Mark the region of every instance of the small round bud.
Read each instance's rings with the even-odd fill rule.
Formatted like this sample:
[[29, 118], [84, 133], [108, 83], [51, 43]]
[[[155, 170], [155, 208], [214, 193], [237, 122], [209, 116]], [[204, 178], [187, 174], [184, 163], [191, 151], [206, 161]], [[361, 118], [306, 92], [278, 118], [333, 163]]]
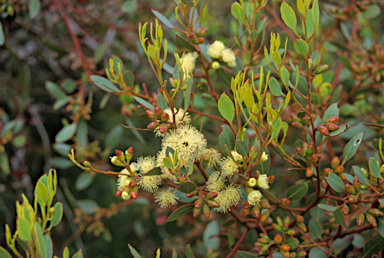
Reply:
[[165, 122], [169, 120], [170, 116], [169, 118], [169, 114], [165, 113], [164, 112], [161, 116], [161, 120]]
[[296, 128], [298, 129], [302, 129], [303, 127], [304, 126], [300, 123], [295, 121], [294, 123], [293, 121], [291, 125]]
[[158, 124], [158, 122], [156, 121], [152, 121], [154, 122], [149, 123], [147, 127], [147, 128], [151, 130], [155, 130], [157, 128]]
[[290, 200], [286, 198], [282, 198], [284, 199], [281, 199], [281, 203], [285, 206], [290, 205]]
[[83, 164], [85, 167], [91, 167], [91, 166], [90, 162], [86, 161], [84, 161]]
[[166, 133], [168, 128], [164, 125], [160, 125], [159, 128], [159, 132], [163, 134]]
[[133, 147], [129, 147], [127, 150], [127, 151], [129, 154], [133, 154], [133, 149], [134, 151]]
[[298, 147], [296, 150], [298, 154], [302, 157], [303, 157], [307, 156], [304, 154], [306, 154], [302, 148]]
[[331, 163], [331, 167], [334, 169], [339, 165], [340, 161], [339, 157], [336, 156], [332, 158]]
[[282, 236], [280, 234], [276, 234], [278, 235], [275, 235], [274, 240], [276, 243], [281, 243], [282, 241]]
[[161, 116], [163, 113], [163, 109], [162, 108], [157, 106], [156, 108], [155, 106], [154, 114], [157, 116]]
[[201, 209], [202, 208], [196, 208], [196, 206], [193, 210], [193, 218], [197, 218], [199, 216]]
[[327, 127], [329, 131], [334, 131], [338, 129], [339, 127], [339, 126], [333, 123], [329, 123], [328, 125], [327, 123]]
[[330, 168], [325, 168], [324, 171], [324, 173], [327, 177], [333, 170]]
[[117, 190], [116, 192], [116, 196], [119, 197], [122, 195], [122, 191], [121, 190]]
[[115, 155], [119, 157], [120, 156], [124, 153], [120, 150], [116, 149], [115, 151]]
[[218, 195], [218, 193], [216, 192], [211, 192], [208, 194], [208, 198], [213, 199], [217, 197]]
[[314, 154], [310, 157], [311, 162], [314, 163], [315, 163], [319, 160], [318, 155]]
[[154, 113], [154, 111], [150, 110], [146, 110], [146, 113], [149, 118], [152, 118]]
[[212, 62], [212, 63], [211, 67], [216, 70], [217, 69], [220, 67], [220, 63], [216, 61]]
[[305, 173], [306, 177], [308, 177], [308, 178], [312, 176], [313, 176], [314, 172], [312, 166], [311, 168], [307, 168], [306, 172]]
[[57, 210], [53, 207], [50, 207], [49, 212], [51, 215], [54, 215], [56, 211]]
[[320, 133], [325, 136], [328, 136], [329, 134], [329, 132], [327, 128], [323, 127], [320, 129]]
[[131, 192], [131, 198], [133, 199], [137, 199], [138, 195], [138, 193], [134, 191], [135, 192]]
[[276, 176], [272, 175], [268, 177], [268, 181], [270, 185], [272, 185], [275, 179], [275, 177]]
[[340, 174], [341, 173], [345, 170], [344, 169], [343, 165], [340, 165], [336, 167], [335, 172]]
[[304, 221], [304, 217], [302, 216], [297, 216], [296, 220], [301, 223], [305, 222]]
[[203, 203], [201, 199], [197, 199], [195, 202], [195, 205], [194, 205], [196, 209], [198, 209], [202, 207]]
[[136, 186], [136, 182], [135, 181], [131, 181], [128, 186], [131, 188], [134, 188]]
[[289, 252], [291, 249], [291, 247], [289, 245], [285, 244], [282, 246], [282, 250], [285, 252]]

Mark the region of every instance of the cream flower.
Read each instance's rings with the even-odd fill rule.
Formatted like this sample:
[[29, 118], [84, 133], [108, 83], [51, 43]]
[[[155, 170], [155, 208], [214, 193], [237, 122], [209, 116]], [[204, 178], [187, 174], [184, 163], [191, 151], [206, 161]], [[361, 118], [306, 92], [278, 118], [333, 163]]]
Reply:
[[156, 191], [158, 189], [158, 185], [160, 185], [162, 180], [163, 179], [159, 176], [155, 176], [143, 176], [139, 178], [137, 182], [141, 189], [152, 193]]
[[225, 45], [220, 41], [215, 41], [214, 43], [208, 46], [207, 50], [207, 54], [212, 58], [213, 58], [217, 59], [221, 57], [222, 53], [222, 52], [225, 48]]
[[154, 194], [154, 196], [156, 203], [158, 203], [161, 208], [166, 208], [177, 204], [178, 197], [177, 197], [175, 193], [165, 189], [162, 189], [160, 190]]
[[263, 174], [259, 176], [257, 181], [257, 185], [262, 188], [264, 189], [268, 189], [269, 188], [269, 184], [268, 177], [266, 174]]
[[198, 56], [198, 53], [196, 52], [192, 52], [185, 54], [183, 58], [181, 58], [181, 66], [182, 70], [184, 73], [184, 79], [186, 79], [192, 74], [194, 69], [195, 69], [195, 63]]
[[230, 49], [227, 48], [222, 51], [222, 59], [227, 65], [231, 67], [235, 67], [236, 65], [236, 57], [234, 53], [231, 49]]
[[219, 171], [215, 171], [210, 175], [206, 184], [207, 185], [206, 187], [208, 191], [213, 192], [219, 192], [225, 187], [224, 180], [225, 182], [225, 177], [221, 175]]
[[268, 159], [268, 155], [264, 152], [263, 151], [261, 158], [261, 163], [267, 161]]
[[218, 195], [215, 199], [220, 205], [220, 207], [215, 209], [216, 211], [224, 213], [230, 210], [233, 204], [235, 206], [240, 202], [241, 198], [241, 191], [239, 186], [237, 185], [231, 184], [224, 190], [218, 193]]
[[233, 176], [233, 174], [237, 171], [240, 166], [234, 161], [229, 157], [226, 157], [220, 161], [221, 169], [222, 171], [225, 176]]
[[121, 196], [123, 200], [127, 200], [131, 198], [131, 196], [128, 192], [124, 191], [123, 191]]
[[137, 163], [138, 169], [140, 170], [141, 174], [144, 174], [155, 168], [157, 164], [156, 159], [156, 158], [152, 156], [148, 156], [146, 157], [142, 157], [138, 158]]
[[238, 152], [234, 150], [232, 151], [231, 152], [233, 159], [234, 157], [235, 162], [236, 162], [238, 163], [243, 161], [243, 156], [238, 153]]
[[212, 148], [208, 148], [210, 149], [204, 149], [204, 150], [199, 152], [202, 160], [204, 160], [208, 161], [208, 167], [212, 167], [219, 163], [220, 162], [220, 158], [221, 156], [219, 152]]
[[252, 205], [253, 206], [260, 202], [262, 195], [260, 191], [258, 190], [255, 190], [251, 191], [248, 195], [248, 203]]
[[127, 176], [130, 174], [128, 170], [126, 169], [122, 169], [120, 173], [121, 173], [118, 177], [117, 182], [118, 188], [122, 190], [123, 189], [128, 186], [131, 181], [131, 177]]
[[[175, 107], [174, 109], [174, 113], [177, 115], [175, 115], [176, 125], [179, 125], [185, 123], [190, 123], [191, 119], [191, 117], [188, 112], [185, 112], [184, 109], [180, 108], [178, 111]], [[172, 110], [168, 108], [164, 110], [164, 113], [166, 113], [169, 115], [169, 119], [168, 122], [173, 123], [173, 116], [171, 111]]]

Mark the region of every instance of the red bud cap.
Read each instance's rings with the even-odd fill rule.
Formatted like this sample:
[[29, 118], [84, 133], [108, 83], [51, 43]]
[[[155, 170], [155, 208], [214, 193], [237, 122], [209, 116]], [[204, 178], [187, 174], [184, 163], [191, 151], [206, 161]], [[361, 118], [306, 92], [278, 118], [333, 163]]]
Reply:
[[281, 243], [282, 241], [282, 236], [280, 234], [276, 234], [274, 238], [274, 241], [277, 243]]
[[332, 158], [331, 163], [331, 167], [334, 169], [339, 165], [340, 161], [339, 157], [336, 156]]
[[282, 248], [284, 252], [288, 252], [292, 249], [291, 248], [288, 244], [284, 244], [282, 247]]
[[133, 154], [133, 149], [134, 151], [133, 147], [129, 147], [127, 150], [127, 151], [129, 154]]
[[132, 181], [129, 183], [129, 187], [132, 188], [136, 186], [136, 182], [135, 181]]
[[217, 197], [218, 195], [218, 193], [216, 192], [210, 192], [208, 196], [210, 196], [208, 197], [212, 199]]
[[289, 205], [290, 204], [290, 200], [286, 198], [283, 198], [281, 201], [281, 203], [285, 206]]
[[160, 125], [159, 128], [160, 133], [164, 134], [165, 133], [166, 133], [168, 128], [164, 125]]
[[146, 110], [146, 113], [149, 118], [152, 118], [154, 111], [150, 110]]
[[320, 129], [320, 133], [325, 136], [328, 136], [329, 134], [329, 132], [327, 128], [323, 127]]
[[339, 127], [339, 126], [333, 123], [331, 123], [327, 125], [327, 127], [329, 130], [330, 131], [334, 131], [338, 129]]
[[147, 128], [151, 130], [155, 130], [158, 125], [157, 121], [156, 121], [149, 123], [147, 127]]
[[335, 172], [338, 173], [342, 173], [344, 171], [344, 167], [341, 165], [340, 165], [336, 167]]
[[308, 177], [308, 178], [312, 176], [313, 176], [314, 173], [313, 168], [307, 168], [306, 172], [305, 173], [306, 177]]
[[304, 127], [303, 126], [301, 123], [297, 122], [292, 122], [292, 124], [291, 125], [296, 128], [300, 129]]
[[115, 155], [119, 157], [120, 156], [124, 153], [122, 151], [117, 149], [116, 151], [115, 149]]
[[333, 170], [330, 168], [325, 168], [324, 171], [324, 173], [327, 177]]
[[304, 221], [304, 217], [302, 216], [298, 216], [296, 219], [298, 222], [303, 223]]
[[337, 123], [338, 122], [340, 118], [336, 116], [334, 116], [329, 118], [324, 122], [327, 123]]
[[161, 120], [165, 122], [169, 120], [169, 114], [165, 113], [164, 112], [161, 116]]
[[157, 116], [161, 116], [163, 113], [163, 109], [160, 107], [155, 107], [154, 114]]
[[133, 199], [137, 199], [138, 195], [138, 193], [136, 192], [131, 192], [131, 198]]
[[122, 191], [121, 190], [117, 190], [116, 192], [116, 196], [119, 197], [122, 195]]

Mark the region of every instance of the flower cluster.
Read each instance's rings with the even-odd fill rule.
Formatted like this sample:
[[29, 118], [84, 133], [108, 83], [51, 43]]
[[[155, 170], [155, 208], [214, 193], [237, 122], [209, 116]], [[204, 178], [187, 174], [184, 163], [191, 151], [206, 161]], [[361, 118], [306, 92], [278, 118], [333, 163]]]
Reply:
[[[230, 49], [225, 47], [224, 43], [220, 41], [215, 41], [213, 44], [209, 45], [209, 46], [207, 50], [207, 54], [213, 59], [220, 60], [227, 64], [230, 67], [235, 67], [236, 65], [236, 57], [234, 52]], [[216, 69], [219, 67], [219, 63], [215, 60], [212, 64], [212, 68]]]

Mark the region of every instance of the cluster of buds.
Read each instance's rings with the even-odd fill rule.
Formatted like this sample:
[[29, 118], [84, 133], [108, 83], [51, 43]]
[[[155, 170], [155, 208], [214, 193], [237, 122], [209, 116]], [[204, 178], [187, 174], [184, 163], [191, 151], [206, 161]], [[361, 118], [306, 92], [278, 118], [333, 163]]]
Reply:
[[[269, 210], [271, 207], [268, 201], [269, 200], [263, 199], [260, 201], [261, 202], [254, 205], [252, 205], [247, 201], [244, 206], [242, 213], [242, 216], [245, 217], [250, 214], [252, 214], [255, 218], [260, 220], [261, 223], [266, 223], [270, 217], [270, 212]], [[266, 209], [268, 210], [261, 214], [261, 211], [264, 209]]]
[[168, 118], [170, 118], [168, 114], [164, 112], [162, 108], [156, 106], [154, 110], [146, 110], [146, 112], [147, 116], [153, 120], [155, 121], [153, 121], [148, 124], [147, 128], [153, 131], [157, 129], [159, 130], [159, 132], [163, 134], [167, 132], [167, 131], [170, 126], [170, 124], [166, 122], [170, 119]]
[[110, 157], [111, 161], [111, 163], [117, 166], [122, 166], [124, 167], [128, 165], [131, 160], [133, 153], [133, 147], [129, 147], [125, 152], [123, 152], [120, 150], [115, 150], [115, 156]]
[[193, 214], [193, 218], [197, 218], [201, 212], [202, 210], [204, 215], [207, 219], [210, 217], [210, 212], [211, 208], [218, 208], [221, 206], [218, 202], [214, 200], [218, 195], [218, 193], [214, 192], [209, 192], [208, 194], [204, 194], [204, 193], [200, 191], [198, 192], [197, 190], [186, 195], [188, 196], [186, 197], [190, 198], [196, 195], [197, 193], [199, 198], [195, 201], [194, 205]]
[[275, 241], [270, 239], [267, 234], [260, 233], [259, 235], [260, 237], [254, 245], [259, 248], [259, 254], [260, 256], [266, 254], [268, 251], [271, 245], [275, 244]]
[[302, 216], [297, 216], [296, 219], [296, 224], [298, 228], [304, 232], [307, 232], [307, 228], [304, 222], [304, 217]]
[[373, 208], [369, 208], [366, 212], [363, 212], [358, 215], [356, 219], [357, 226], [360, 227], [363, 225], [365, 220], [373, 226], [371, 227], [377, 227], [377, 224], [376, 217], [379, 217], [384, 216], [384, 212], [381, 211], [381, 210]]
[[332, 172], [339, 176], [342, 180], [346, 180], [345, 176], [342, 174], [344, 170], [344, 166], [342, 165], [340, 165], [340, 161], [339, 157], [336, 156], [332, 158], [331, 163], [331, 168], [325, 168], [324, 171], [325, 175], [327, 176]]
[[299, 156], [303, 157], [306, 161], [307, 167], [305, 174], [308, 178], [313, 176], [314, 172], [314, 166], [316, 166], [316, 163], [320, 160], [321, 156], [321, 154], [316, 154], [314, 150], [314, 143], [312, 142], [308, 143], [304, 142], [302, 146], [302, 148], [298, 147], [297, 146], [296, 150]]
[[133, 199], [137, 199], [138, 195], [138, 189], [139, 189], [135, 181], [134, 182], [135, 178], [129, 177], [128, 176], [126, 180], [130, 181], [128, 184], [128, 185], [121, 189], [119, 189], [116, 191], [116, 195], [117, 197], [121, 197], [125, 200], [132, 198]]
[[268, 236], [268, 235], [262, 233], [259, 235], [260, 237], [254, 245], [259, 249], [259, 256], [266, 255], [269, 250], [271, 246], [277, 247], [279, 251], [284, 257], [289, 258], [300, 256], [298, 257], [305, 257], [307, 253], [302, 251], [297, 254], [294, 252], [290, 252], [291, 250], [291, 246], [285, 243], [287, 241], [283, 241], [283, 236], [282, 238], [281, 234], [276, 234], [273, 240], [271, 240]]
[[328, 133], [336, 130], [340, 127], [336, 124], [339, 120], [339, 117], [334, 116], [329, 118], [324, 122], [325, 123], [319, 125], [317, 128], [317, 129], [322, 135], [327, 136], [330, 134]]
[[280, 217], [276, 217], [276, 222], [278, 223], [274, 223], [271, 225], [275, 228], [274, 229], [288, 235], [292, 236], [296, 234], [296, 231], [293, 230], [289, 228], [290, 218], [287, 216], [284, 220], [284, 222]]

